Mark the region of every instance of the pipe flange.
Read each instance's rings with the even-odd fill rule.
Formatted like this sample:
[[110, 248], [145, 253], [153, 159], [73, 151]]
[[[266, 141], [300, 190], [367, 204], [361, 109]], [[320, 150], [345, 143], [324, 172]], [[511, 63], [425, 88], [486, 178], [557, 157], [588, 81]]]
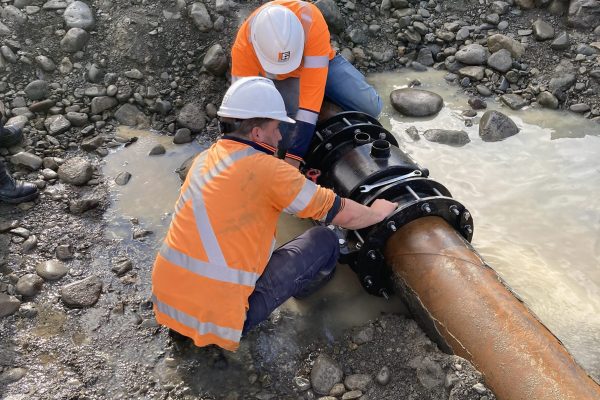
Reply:
[[328, 129], [334, 125], [341, 123], [348, 125], [344, 120], [351, 122], [350, 126], [357, 123], [366, 123], [375, 125], [382, 126], [380, 122], [375, 118], [368, 114], [356, 111], [348, 111], [346, 112], [341, 112], [330, 118], [317, 124], [316, 129], [320, 131]]

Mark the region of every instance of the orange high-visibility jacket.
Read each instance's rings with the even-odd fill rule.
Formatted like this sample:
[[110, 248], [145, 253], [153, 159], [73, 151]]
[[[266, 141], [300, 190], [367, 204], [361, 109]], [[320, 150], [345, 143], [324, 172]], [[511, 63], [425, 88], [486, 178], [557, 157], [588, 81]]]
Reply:
[[281, 213], [286, 212], [303, 218], [324, 219], [334, 204], [336, 195], [330, 190], [319, 186], [307, 179], [295, 168], [262, 150], [256, 143], [231, 138], [219, 140], [196, 158], [182, 187], [169, 230], [155, 261], [152, 276], [154, 311], [158, 322], [192, 339], [197, 346], [213, 344], [232, 351], [237, 349], [245, 320], [249, 297], [257, 280], [265, 269], [275, 245], [276, 224]]
[[[329, 61], [335, 57], [335, 51], [331, 48], [329, 30], [322, 14], [316, 6], [308, 2], [295, 0], [275, 0], [264, 5], [253, 12], [244, 22], [238, 32], [232, 50], [232, 80], [242, 77], [259, 75], [273, 79], [281, 80], [292, 77], [300, 79], [299, 109], [295, 119], [315, 125], [317, 120], [323, 99], [327, 77]], [[288, 8], [298, 17], [302, 24], [305, 34], [305, 43], [303, 61], [297, 69], [285, 75], [272, 75], [263, 70], [253, 48], [250, 36], [253, 18], [262, 7], [271, 4], [277, 4]]]

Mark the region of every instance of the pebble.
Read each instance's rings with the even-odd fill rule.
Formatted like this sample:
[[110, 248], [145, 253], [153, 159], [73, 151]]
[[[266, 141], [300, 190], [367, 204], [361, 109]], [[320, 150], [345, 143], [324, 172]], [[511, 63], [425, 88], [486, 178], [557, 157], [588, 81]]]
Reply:
[[325, 354], [322, 354], [316, 359], [310, 374], [310, 380], [312, 388], [315, 392], [323, 395], [327, 395], [335, 384], [341, 382], [343, 374], [341, 369], [330, 357]]
[[16, 285], [16, 289], [17, 293], [23, 296], [28, 297], [32, 297], [38, 294], [42, 288], [44, 280], [39, 276], [35, 274], [27, 274], [20, 277]]
[[66, 275], [69, 270], [61, 261], [57, 260], [49, 260], [38, 263], [36, 267], [36, 273], [40, 276], [46, 280], [53, 281], [60, 279]]
[[58, 177], [62, 182], [78, 186], [84, 185], [92, 178], [93, 170], [91, 163], [87, 160], [81, 157], [73, 157], [58, 167]]
[[519, 129], [512, 119], [500, 112], [494, 110], [490, 110], [485, 112], [481, 118], [479, 125], [479, 135], [483, 141], [490, 142], [503, 140], [518, 133]]
[[19, 309], [21, 303], [16, 297], [9, 295], [0, 292], [0, 318], [12, 315]]
[[347, 389], [351, 391], [359, 390], [364, 392], [369, 386], [372, 382], [372, 376], [365, 374], [354, 374], [346, 377], [344, 381], [344, 384]]
[[346, 389], [343, 383], [336, 383], [331, 389], [329, 393], [330, 396], [338, 397], [343, 395], [346, 391]]
[[56, 248], [55, 252], [56, 256], [59, 260], [63, 260], [63, 261], [72, 259], [73, 258], [73, 254], [72, 247], [69, 245], [58, 245]]
[[132, 176], [129, 172], [125, 171], [121, 172], [115, 177], [115, 183], [118, 185], [122, 186], [127, 184], [131, 178]]
[[389, 383], [391, 379], [391, 374], [389, 369], [387, 366], [383, 366], [378, 373], [375, 379], [378, 384], [385, 386], [385, 385], [389, 384]]
[[22, 245], [22, 249], [23, 253], [27, 253], [34, 249], [37, 245], [38, 241], [36, 235], [32, 235], [24, 241]]
[[94, 14], [90, 8], [87, 4], [81, 1], [74, 1], [66, 8], [63, 15], [65, 22], [66, 26], [70, 28], [79, 28], [89, 30], [93, 28], [95, 24]]
[[363, 396], [363, 392], [359, 390], [355, 390], [353, 391], [347, 392], [342, 395], [342, 400], [351, 400], [358, 399]]
[[295, 377], [293, 381], [296, 388], [300, 391], [304, 391], [308, 390], [311, 386], [309, 380], [303, 377]]
[[102, 290], [102, 281], [96, 276], [91, 276], [81, 280], [77, 281], [64, 286], [61, 289], [61, 299], [67, 306], [77, 308], [89, 307], [95, 304], [99, 298]]
[[[18, 367], [16, 368], [10, 368], [0, 374], [0, 383], [4, 384], [8, 384], [16, 382], [23, 378], [27, 373], [27, 369]], [[7, 399], [12, 396], [10, 396], [5, 399]]]
[[359, 345], [361, 345], [369, 342], [373, 340], [374, 336], [374, 330], [372, 326], [365, 326], [367, 327], [363, 327], [354, 334], [352, 338], [353, 342]]
[[43, 160], [38, 156], [34, 154], [27, 152], [22, 151], [12, 156], [10, 159], [11, 164], [16, 165], [14, 166], [24, 167], [30, 170], [34, 171], [39, 169], [43, 165]]
[[393, 107], [399, 112], [404, 115], [416, 117], [424, 117], [437, 114], [443, 107], [443, 98], [436, 93], [424, 90], [408, 88], [404, 88], [402, 89], [397, 89], [391, 92], [390, 97]]
[[149, 154], [150, 156], [155, 155], [161, 155], [166, 153], [166, 150], [164, 146], [160, 144], [156, 144], [150, 151]]
[[478, 383], [472, 386], [472, 387], [477, 393], [481, 394], [485, 394], [487, 390], [485, 386], [481, 383]]
[[113, 258], [111, 261], [113, 266], [111, 269], [117, 276], [121, 276], [132, 270], [133, 266], [132, 261], [125, 257], [116, 257], [118, 258]]

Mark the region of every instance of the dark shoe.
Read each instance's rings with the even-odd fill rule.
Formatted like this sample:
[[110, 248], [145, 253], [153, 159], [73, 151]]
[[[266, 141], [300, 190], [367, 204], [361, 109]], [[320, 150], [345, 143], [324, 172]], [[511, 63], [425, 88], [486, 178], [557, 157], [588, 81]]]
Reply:
[[0, 176], [0, 201], [9, 203], [16, 204], [33, 200], [38, 196], [38, 189], [36, 185], [28, 182], [14, 180], [6, 171], [3, 176]]
[[2, 127], [0, 124], [0, 147], [5, 147], [7, 148], [19, 144], [23, 139], [23, 134], [21, 129], [15, 126], [6, 126]]

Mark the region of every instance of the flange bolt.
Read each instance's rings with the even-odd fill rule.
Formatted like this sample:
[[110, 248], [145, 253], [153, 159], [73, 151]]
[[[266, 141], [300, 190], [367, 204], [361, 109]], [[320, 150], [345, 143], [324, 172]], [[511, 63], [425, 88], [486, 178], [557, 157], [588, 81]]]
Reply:
[[370, 259], [375, 260], [377, 259], [377, 256], [375, 251], [373, 250], [369, 250], [367, 254]]
[[387, 224], [388, 229], [392, 231], [392, 232], [396, 232], [397, 230], [397, 229], [396, 225], [394, 221], [389, 221]]
[[460, 213], [460, 211], [456, 205], [453, 205], [449, 207], [449, 209], [454, 215], [458, 216]]
[[471, 216], [470, 212], [466, 211], [464, 211], [463, 216], [464, 220], [467, 221], [471, 218]]
[[424, 203], [421, 208], [422, 208], [422, 210], [426, 213], [431, 213], [431, 208], [429, 204], [428, 203]]
[[472, 227], [470, 225], [466, 225], [465, 224], [464, 229], [469, 235], [473, 233]]

